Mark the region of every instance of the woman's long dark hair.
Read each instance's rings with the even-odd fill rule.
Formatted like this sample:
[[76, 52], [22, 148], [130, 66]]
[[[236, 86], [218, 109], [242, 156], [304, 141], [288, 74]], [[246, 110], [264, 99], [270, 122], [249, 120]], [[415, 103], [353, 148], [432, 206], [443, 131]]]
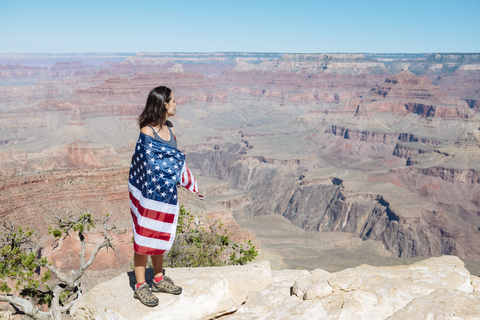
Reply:
[[170, 121], [166, 121], [167, 115], [167, 110], [164, 103], [169, 103], [171, 99], [171, 95], [172, 91], [165, 86], [159, 86], [151, 90], [148, 96], [145, 107], [143, 111], [138, 118], [138, 122], [140, 129], [146, 126], [150, 125], [154, 127], [162, 127], [165, 122], [169, 127], [173, 127]]

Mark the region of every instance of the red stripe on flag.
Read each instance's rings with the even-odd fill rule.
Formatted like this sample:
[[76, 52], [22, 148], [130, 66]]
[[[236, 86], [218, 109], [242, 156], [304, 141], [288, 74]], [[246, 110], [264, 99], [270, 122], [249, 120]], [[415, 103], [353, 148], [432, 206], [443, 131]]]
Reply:
[[140, 201], [133, 196], [131, 192], [129, 192], [131, 201], [138, 211], [141, 216], [155, 220], [167, 223], [173, 223], [175, 218], [174, 214], [167, 213], [144, 208], [145, 207], [141, 206]]
[[168, 242], [171, 237], [171, 233], [161, 232], [143, 227], [138, 224], [137, 219], [137, 218], [132, 210], [131, 209], [131, 213], [136, 233], [141, 236], [164, 241]]
[[166, 250], [160, 249], [156, 249], [139, 245], [135, 243], [134, 244], [134, 250], [137, 254], [144, 255], [162, 255], [164, 254]]
[[188, 182], [186, 186], [185, 184], [185, 188], [189, 189], [189, 187], [190, 187], [192, 183], [192, 179], [190, 171], [187, 166], [186, 169]]

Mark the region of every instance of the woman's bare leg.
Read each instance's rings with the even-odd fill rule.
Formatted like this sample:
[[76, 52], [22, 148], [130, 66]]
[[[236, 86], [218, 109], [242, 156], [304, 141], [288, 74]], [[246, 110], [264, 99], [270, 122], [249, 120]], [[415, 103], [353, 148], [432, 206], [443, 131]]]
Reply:
[[163, 264], [164, 256], [162, 255], [158, 255], [154, 256], [151, 256], [153, 267], [154, 273], [154, 277], [158, 277], [163, 276]]
[[[141, 283], [145, 282], [145, 273], [148, 255], [142, 255], [135, 253], [134, 254], [134, 267], [135, 275], [137, 283]], [[163, 258], [162, 261], [163, 263]]]

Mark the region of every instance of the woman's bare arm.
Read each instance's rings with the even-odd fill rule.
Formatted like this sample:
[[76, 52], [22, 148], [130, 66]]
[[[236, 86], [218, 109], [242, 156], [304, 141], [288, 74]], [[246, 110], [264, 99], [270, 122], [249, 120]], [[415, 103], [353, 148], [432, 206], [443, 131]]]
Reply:
[[151, 128], [147, 126], [143, 127], [140, 131], [146, 135], [151, 136], [152, 138], [154, 137], [154, 133], [152, 129], [153, 128]]

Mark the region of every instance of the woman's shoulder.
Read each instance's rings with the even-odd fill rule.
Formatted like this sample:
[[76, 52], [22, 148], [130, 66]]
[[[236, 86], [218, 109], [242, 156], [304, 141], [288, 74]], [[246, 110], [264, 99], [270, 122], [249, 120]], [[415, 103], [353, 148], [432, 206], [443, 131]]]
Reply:
[[140, 131], [146, 135], [153, 137], [154, 137], [154, 133], [153, 129], [149, 126], [144, 126], [146, 127], [142, 127]]

